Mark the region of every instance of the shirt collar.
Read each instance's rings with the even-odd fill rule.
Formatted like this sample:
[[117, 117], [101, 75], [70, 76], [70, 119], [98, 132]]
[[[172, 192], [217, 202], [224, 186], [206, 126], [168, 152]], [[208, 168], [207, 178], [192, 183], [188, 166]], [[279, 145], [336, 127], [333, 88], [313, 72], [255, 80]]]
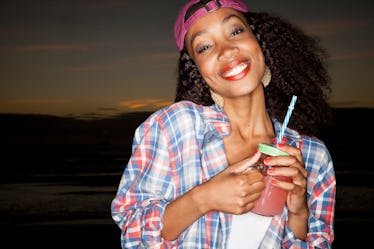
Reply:
[[[223, 109], [214, 104], [210, 106], [207, 106], [205, 111], [204, 112], [204, 117], [207, 122], [213, 124], [216, 129], [221, 136], [226, 136], [230, 134], [231, 130], [231, 126], [228, 118]], [[301, 137], [299, 133], [293, 129], [287, 128], [284, 134], [284, 138], [285, 137], [288, 139], [295, 140], [297, 141], [301, 139]], [[273, 125], [276, 136], [280, 133], [281, 128], [282, 124], [276, 118], [272, 118]]]
[[223, 109], [214, 104], [210, 106], [207, 106], [205, 111], [204, 112], [204, 118], [207, 122], [212, 124], [218, 132], [220, 136], [226, 136], [230, 134], [231, 130], [231, 126], [229, 120], [227, 116], [224, 112]]

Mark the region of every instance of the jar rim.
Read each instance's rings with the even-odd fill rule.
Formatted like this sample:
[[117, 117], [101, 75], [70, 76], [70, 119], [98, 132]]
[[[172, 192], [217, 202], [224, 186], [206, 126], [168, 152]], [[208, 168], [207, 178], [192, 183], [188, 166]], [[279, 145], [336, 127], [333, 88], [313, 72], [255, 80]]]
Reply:
[[275, 147], [275, 145], [266, 143], [260, 143], [258, 146], [258, 150], [262, 153], [272, 156], [288, 156], [289, 154]]

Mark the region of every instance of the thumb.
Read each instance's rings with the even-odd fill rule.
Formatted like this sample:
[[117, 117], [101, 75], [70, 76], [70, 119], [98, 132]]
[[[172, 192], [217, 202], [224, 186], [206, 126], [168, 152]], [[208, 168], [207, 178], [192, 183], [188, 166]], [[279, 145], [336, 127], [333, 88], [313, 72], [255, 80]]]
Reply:
[[243, 172], [248, 169], [248, 167], [252, 166], [260, 159], [261, 153], [259, 150], [255, 150], [257, 151], [250, 157], [239, 162], [235, 164], [230, 167], [233, 173], [239, 173]]

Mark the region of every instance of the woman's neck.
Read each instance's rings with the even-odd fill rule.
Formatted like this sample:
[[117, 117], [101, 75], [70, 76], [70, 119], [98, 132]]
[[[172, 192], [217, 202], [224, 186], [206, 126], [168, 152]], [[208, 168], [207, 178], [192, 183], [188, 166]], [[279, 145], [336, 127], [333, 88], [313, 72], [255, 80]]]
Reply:
[[266, 109], [265, 104], [263, 98], [256, 98], [251, 96], [247, 98], [243, 98], [239, 100], [225, 101], [224, 110], [229, 119], [231, 124], [231, 128], [233, 132], [237, 132], [239, 136], [246, 140], [255, 137], [274, 137], [274, 132], [271, 119]]
[[225, 112], [229, 119], [231, 124], [231, 134], [224, 138], [224, 142], [227, 160], [229, 164], [237, 162], [252, 155], [256, 150], [259, 143], [270, 143], [275, 136], [271, 118], [267, 112], [265, 107], [264, 98], [260, 96], [256, 98], [249, 96], [248, 98], [244, 98], [226, 101], [224, 107]]

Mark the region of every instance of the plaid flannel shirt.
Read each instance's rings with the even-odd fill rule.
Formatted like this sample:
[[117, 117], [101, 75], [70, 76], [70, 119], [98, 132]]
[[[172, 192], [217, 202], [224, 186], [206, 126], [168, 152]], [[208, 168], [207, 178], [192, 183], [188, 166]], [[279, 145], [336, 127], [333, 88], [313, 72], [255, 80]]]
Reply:
[[[230, 230], [231, 220], [231, 214], [215, 211], [207, 213], [192, 224], [174, 241], [167, 241], [162, 238], [161, 233], [165, 208], [168, 204], [188, 191], [195, 186], [205, 182], [228, 166], [222, 138], [230, 133], [230, 123], [223, 110], [215, 105], [209, 106], [200, 106], [188, 101], [181, 101], [159, 110], [153, 114], [139, 126], [135, 133], [132, 150], [132, 154], [122, 176], [117, 193], [112, 202], [111, 210], [113, 219], [121, 229], [121, 242], [122, 248], [179, 248], [187, 249], [212, 248], [225, 248]], [[302, 136], [293, 130], [287, 129], [284, 135], [288, 144], [301, 148], [306, 169], [308, 171], [307, 198], [310, 211], [308, 236], [305, 241], [297, 240], [288, 225], [287, 208], [286, 206], [281, 215], [274, 216], [259, 248], [330, 248], [334, 237], [333, 227], [336, 189], [335, 174], [331, 157], [323, 142], [313, 137]], [[274, 118], [273, 123], [276, 134], [280, 132], [281, 124]]]

